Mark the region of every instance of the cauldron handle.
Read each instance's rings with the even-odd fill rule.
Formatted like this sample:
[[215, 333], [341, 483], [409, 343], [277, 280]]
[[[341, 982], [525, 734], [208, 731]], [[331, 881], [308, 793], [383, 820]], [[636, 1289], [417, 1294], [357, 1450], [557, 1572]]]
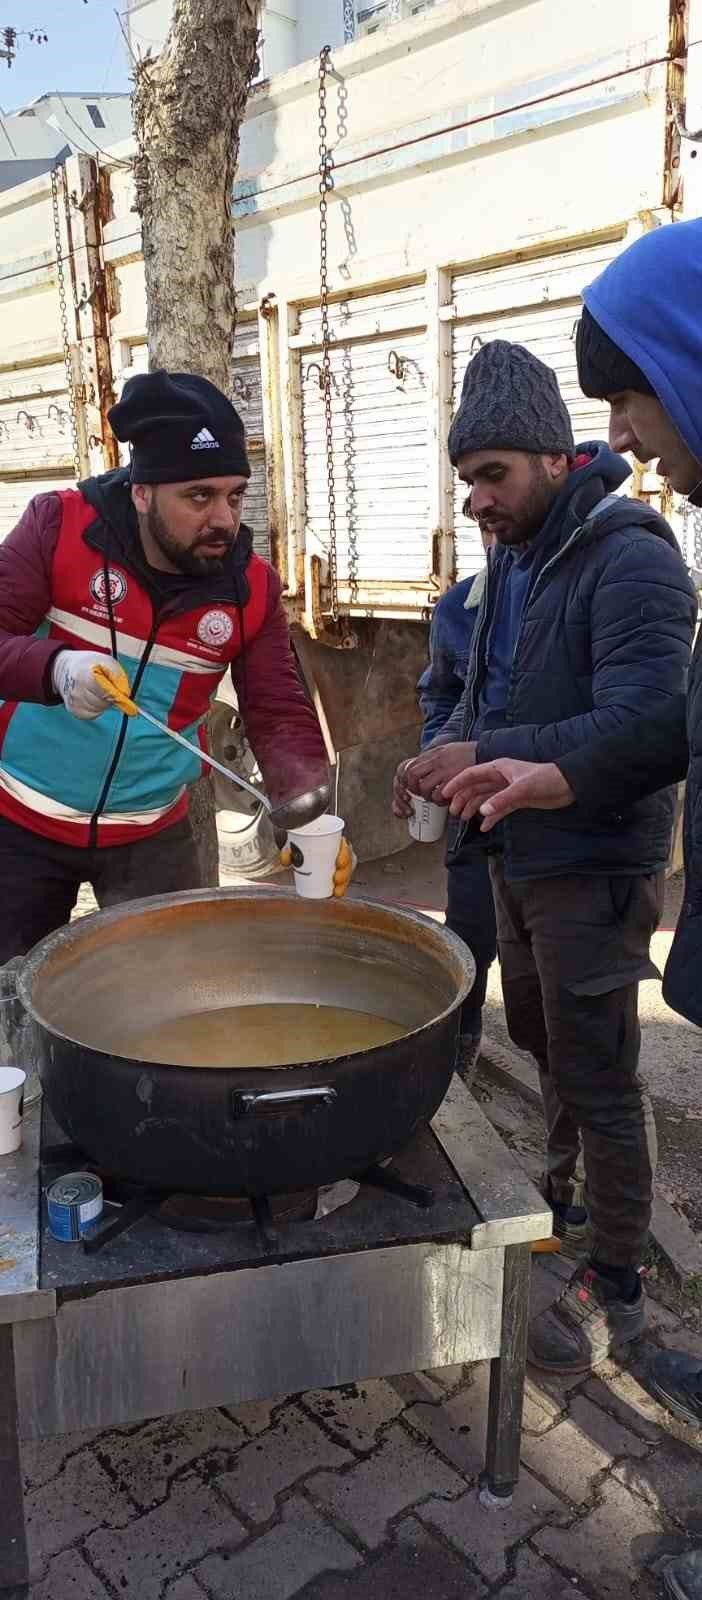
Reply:
[[321, 1086], [277, 1091], [235, 1091], [232, 1095], [232, 1107], [235, 1117], [240, 1117], [309, 1109], [314, 1109], [321, 1104], [331, 1106], [337, 1098], [337, 1090], [330, 1086]]

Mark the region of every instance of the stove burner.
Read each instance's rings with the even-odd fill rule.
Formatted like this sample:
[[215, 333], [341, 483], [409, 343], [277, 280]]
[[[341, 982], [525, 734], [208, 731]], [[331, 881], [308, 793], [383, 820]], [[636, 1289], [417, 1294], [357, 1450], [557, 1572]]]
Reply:
[[[278, 1226], [315, 1219], [318, 1190], [309, 1189], [285, 1195], [246, 1197], [212, 1197], [155, 1191], [101, 1172], [95, 1163], [88, 1162], [75, 1144], [67, 1140], [60, 1144], [45, 1146], [42, 1151], [43, 1166], [74, 1164], [78, 1159], [85, 1170], [96, 1172], [102, 1181], [107, 1212], [103, 1225], [81, 1241], [84, 1253], [92, 1255], [147, 1216], [174, 1231], [198, 1234], [220, 1234], [254, 1222], [265, 1251], [276, 1247]], [[375, 1165], [358, 1177], [359, 1183], [391, 1194], [420, 1209], [429, 1209], [434, 1203], [435, 1193], [426, 1186], [407, 1182], [389, 1165]]]

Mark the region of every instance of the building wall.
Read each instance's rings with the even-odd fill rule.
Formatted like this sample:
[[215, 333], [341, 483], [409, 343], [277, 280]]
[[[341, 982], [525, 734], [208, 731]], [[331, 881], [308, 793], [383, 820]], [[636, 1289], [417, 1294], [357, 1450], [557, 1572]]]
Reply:
[[[329, 283], [332, 300], [332, 464], [341, 601], [382, 614], [419, 617], [455, 574], [474, 571], [481, 557], [474, 529], [463, 523], [444, 449], [457, 384], [476, 340], [503, 334], [529, 344], [557, 367], [580, 436], [604, 431], [604, 412], [584, 405], [575, 380], [572, 336], [582, 287], [637, 229], [663, 221], [673, 158], [667, 139], [668, 0], [560, 0], [556, 28], [552, 0], [444, 0], [425, 16], [335, 51], [329, 90], [329, 135], [334, 147], [334, 190], [329, 203]], [[245, 125], [235, 202], [240, 319], [233, 377], [256, 457], [255, 518], [260, 541], [272, 529], [272, 550], [298, 614], [313, 628], [328, 600], [329, 470], [320, 368], [317, 66], [308, 61], [254, 92]], [[0, 430], [0, 532], [6, 532], [20, 481], [28, 494], [42, 473], [72, 473], [50, 195], [41, 181], [0, 198], [0, 395], [8, 396], [6, 431]], [[116, 387], [146, 360], [144, 279], [131, 173], [126, 165], [111, 168], [111, 218], [104, 226], [103, 255], [109, 292], [112, 370]], [[47, 409], [18, 464], [28, 424], [15, 420], [27, 394]], [[47, 367], [59, 402], [49, 419]], [[87, 451], [93, 471], [104, 463], [99, 446]]]

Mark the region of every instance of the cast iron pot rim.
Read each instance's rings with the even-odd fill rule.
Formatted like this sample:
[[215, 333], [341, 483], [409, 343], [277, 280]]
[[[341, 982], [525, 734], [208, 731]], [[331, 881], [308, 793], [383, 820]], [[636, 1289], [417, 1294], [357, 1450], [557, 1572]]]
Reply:
[[[228, 887], [190, 890], [132, 900], [77, 919], [47, 935], [29, 951], [17, 976], [17, 987], [21, 1002], [33, 1021], [64, 1044], [88, 1051], [96, 1057], [117, 1062], [140, 1076], [150, 1069], [163, 1069], [179, 1075], [215, 1075], [223, 1081], [228, 1072], [236, 1072], [238, 1082], [259, 1073], [271, 1087], [275, 1075], [329, 1068], [358, 1057], [369, 1058], [387, 1049], [385, 1044], [335, 1057], [291, 1063], [272, 1068], [250, 1067], [221, 1069], [139, 1060], [118, 1055], [73, 1038], [48, 1022], [35, 1008], [30, 991], [36, 974], [55, 949], [78, 940], [81, 928], [99, 921], [104, 927], [131, 913], [146, 913], [161, 906], [227, 900], [254, 900], [265, 894], [268, 898], [297, 905], [306, 904], [294, 890], [266, 886], [257, 889], [254, 895], [249, 889]], [[448, 928], [417, 911], [389, 904], [376, 898], [354, 896], [346, 903], [373, 910], [380, 909], [406, 924], [429, 930], [452, 949], [464, 974], [458, 993], [450, 1005], [419, 1027], [402, 1034], [397, 1044], [419, 1036], [448, 1017], [462, 1005], [472, 986], [473, 976], [469, 969], [473, 959], [463, 941]], [[315, 904], [341, 908], [343, 903], [328, 898]]]

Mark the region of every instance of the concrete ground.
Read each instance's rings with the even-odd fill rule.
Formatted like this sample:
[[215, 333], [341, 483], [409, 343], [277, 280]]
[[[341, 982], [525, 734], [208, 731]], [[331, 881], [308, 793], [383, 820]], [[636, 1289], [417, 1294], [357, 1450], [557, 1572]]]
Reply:
[[[629, 1351], [625, 1367], [609, 1361], [593, 1376], [574, 1381], [528, 1379], [520, 1485], [510, 1512], [486, 1511], [477, 1500], [476, 1481], [482, 1462], [488, 1371], [484, 1364], [393, 1378], [76, 1436], [23, 1449], [33, 1575], [31, 1600], [354, 1600], [564, 1600], [575, 1592], [595, 1600], [651, 1600], [663, 1594], [660, 1569], [669, 1556], [702, 1540], [702, 1435], [676, 1423], [649, 1397], [645, 1375], [656, 1348], [674, 1346], [702, 1355], [702, 1338], [653, 1295], [648, 1335]], [[668, 1013], [655, 986], [646, 985], [643, 998], [645, 1063], [663, 1120], [664, 1180], [695, 1214], [692, 1171], [699, 1163], [702, 1095], [695, 1086], [696, 1035]], [[359, 871], [356, 887], [362, 892], [440, 910], [443, 897], [439, 851], [417, 848]], [[539, 1118], [481, 1076], [476, 1089], [494, 1122], [530, 1171], [538, 1158]], [[554, 1299], [569, 1268], [556, 1257], [534, 1262], [532, 1312]], [[489, 1032], [500, 1029], [499, 980], [495, 972], [485, 1021]]]

